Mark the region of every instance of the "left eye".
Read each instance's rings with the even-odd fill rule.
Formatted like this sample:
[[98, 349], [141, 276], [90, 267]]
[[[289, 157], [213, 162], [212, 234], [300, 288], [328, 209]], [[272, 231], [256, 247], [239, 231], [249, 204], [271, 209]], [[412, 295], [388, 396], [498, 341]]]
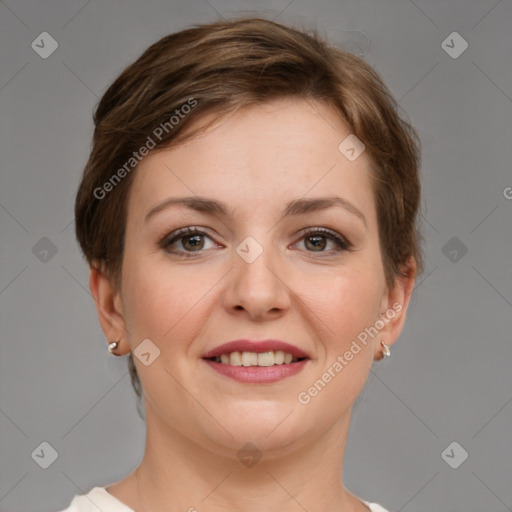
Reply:
[[304, 232], [300, 240], [308, 250], [310, 252], [329, 252], [325, 250], [328, 247], [329, 243], [334, 244], [334, 251], [336, 252], [350, 249], [350, 243], [341, 236], [334, 232], [325, 228], [317, 228]]

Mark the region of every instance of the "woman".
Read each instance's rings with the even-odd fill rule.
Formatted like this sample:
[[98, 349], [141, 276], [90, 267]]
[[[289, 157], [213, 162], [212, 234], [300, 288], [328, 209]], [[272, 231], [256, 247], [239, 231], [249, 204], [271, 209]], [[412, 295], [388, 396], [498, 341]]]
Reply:
[[342, 485], [343, 460], [352, 407], [366, 380], [373, 362], [388, 355], [403, 326], [414, 281], [422, 266], [416, 219], [420, 195], [418, 139], [412, 127], [397, 114], [396, 104], [378, 75], [361, 60], [327, 44], [317, 36], [261, 19], [241, 19], [196, 27], [162, 38], [121, 74], [103, 96], [96, 111], [93, 147], [76, 198], [76, 235], [90, 267], [90, 286], [110, 352], [118, 356], [128, 355], [134, 390], [143, 395], [147, 431], [144, 457], [137, 469], [123, 480], [74, 498], [67, 511], [245, 511], [385, 511], [383, 507], [355, 496]]

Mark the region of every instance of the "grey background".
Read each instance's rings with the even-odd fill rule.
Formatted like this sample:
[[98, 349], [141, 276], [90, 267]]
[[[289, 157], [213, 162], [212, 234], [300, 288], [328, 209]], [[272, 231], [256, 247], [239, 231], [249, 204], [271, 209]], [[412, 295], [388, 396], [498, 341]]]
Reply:
[[[426, 272], [418, 282], [403, 335], [393, 348], [391, 359], [376, 363], [355, 409], [345, 461], [345, 484], [353, 493], [397, 511], [512, 511], [512, 388], [510, 322], [512, 295], [510, 219], [512, 208], [511, 144], [512, 106], [512, 4], [510, 0], [468, 1], [403, 0], [367, 1], [257, 1], [197, 0], [173, 2], [157, 1], [8, 1], [0, 2], [0, 125], [2, 145], [0, 203], [1, 241], [0, 301], [1, 313], [0, 508], [4, 511], [51, 511], [66, 507], [74, 495], [117, 480], [133, 470], [143, 455], [145, 426], [137, 414], [135, 396], [130, 385], [125, 358], [109, 357], [88, 289], [88, 271], [74, 239], [73, 204], [79, 177], [88, 155], [92, 131], [92, 111], [102, 93], [123, 68], [159, 37], [192, 25], [246, 12], [289, 24], [314, 26], [337, 43], [365, 57], [381, 74], [419, 132], [423, 143], [424, 229], [427, 257]], [[44, 60], [30, 46], [42, 31], [48, 31], [60, 46]], [[59, 453], [49, 469], [42, 469], [30, 455], [45, 440]], [[469, 458], [455, 470], [440, 455], [454, 440], [468, 452]], [[455, 30], [467, 41], [469, 48], [454, 60], [441, 44]], [[448, 455], [456, 463], [462, 452], [458, 447]], [[47, 237], [58, 252], [41, 252], [50, 247]], [[459, 42], [447, 42], [457, 50]]]

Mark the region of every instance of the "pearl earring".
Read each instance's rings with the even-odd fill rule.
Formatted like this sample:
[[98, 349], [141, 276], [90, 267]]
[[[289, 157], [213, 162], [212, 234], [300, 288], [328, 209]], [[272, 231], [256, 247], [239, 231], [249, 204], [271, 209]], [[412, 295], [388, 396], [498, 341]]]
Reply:
[[117, 356], [119, 354], [115, 354], [114, 349], [115, 351], [118, 347], [120, 342], [120, 340], [116, 340], [118, 341], [114, 341], [108, 344], [108, 349], [110, 353]]

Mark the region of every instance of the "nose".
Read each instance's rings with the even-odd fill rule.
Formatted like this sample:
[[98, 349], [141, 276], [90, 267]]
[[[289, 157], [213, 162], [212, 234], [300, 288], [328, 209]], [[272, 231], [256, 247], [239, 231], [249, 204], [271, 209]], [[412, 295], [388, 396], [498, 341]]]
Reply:
[[290, 292], [283, 271], [283, 266], [279, 264], [279, 256], [275, 254], [269, 249], [265, 249], [253, 262], [245, 261], [238, 253], [234, 252], [233, 256], [234, 268], [228, 275], [228, 282], [223, 299], [226, 310], [231, 314], [244, 314], [253, 320], [275, 319], [283, 315], [290, 308]]

